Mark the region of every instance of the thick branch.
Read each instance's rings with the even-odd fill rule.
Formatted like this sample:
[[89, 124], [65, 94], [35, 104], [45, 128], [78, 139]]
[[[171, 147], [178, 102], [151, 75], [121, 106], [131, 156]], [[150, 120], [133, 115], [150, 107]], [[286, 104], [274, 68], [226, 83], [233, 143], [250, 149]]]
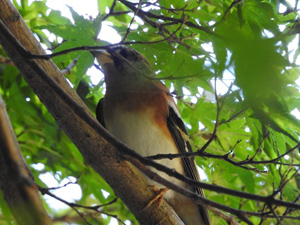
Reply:
[[6, 201], [14, 217], [19, 225], [33, 225], [31, 224], [50, 225], [52, 223], [45, 210], [43, 207], [36, 185], [34, 183], [30, 172], [23, 157], [7, 113], [4, 102], [0, 94], [0, 168], [0, 186]]

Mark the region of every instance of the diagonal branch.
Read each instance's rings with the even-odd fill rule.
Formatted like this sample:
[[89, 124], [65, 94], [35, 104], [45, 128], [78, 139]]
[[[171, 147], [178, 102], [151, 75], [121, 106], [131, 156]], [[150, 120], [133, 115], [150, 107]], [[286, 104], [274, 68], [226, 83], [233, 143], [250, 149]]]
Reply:
[[[217, 34], [211, 31], [208, 27], [204, 27], [193, 23], [194, 22], [189, 21], [185, 21], [185, 19], [183, 18], [178, 19], [178, 18], [163, 16], [165, 15], [157, 15], [150, 12], [142, 11], [144, 10], [139, 10], [139, 11], [137, 14], [137, 15], [150, 25], [153, 27], [157, 27], [156, 28], [160, 26], [158, 23], [154, 22], [148, 18], [153, 18], [158, 20], [169, 21], [174, 22], [179, 24], [183, 24], [183, 23], [190, 27], [203, 31], [214, 36], [218, 36]], [[124, 0], [118, 0], [125, 5], [130, 9], [135, 12], [137, 11], [137, 9], [134, 4], [128, 1]]]
[[50, 225], [52, 223], [43, 206], [35, 184], [34, 183], [31, 172], [26, 164], [25, 160], [22, 155], [21, 150], [11, 124], [6, 110], [4, 102], [0, 94], [0, 168], [0, 188], [11, 211], [18, 224], [23, 225], [37, 224], [44, 225]]

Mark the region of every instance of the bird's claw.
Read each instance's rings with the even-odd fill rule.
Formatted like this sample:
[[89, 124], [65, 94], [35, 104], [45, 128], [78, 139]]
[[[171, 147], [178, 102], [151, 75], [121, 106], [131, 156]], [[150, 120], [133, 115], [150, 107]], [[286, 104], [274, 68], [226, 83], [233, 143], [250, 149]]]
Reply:
[[170, 188], [162, 188], [158, 189], [155, 185], [151, 185], [154, 191], [157, 193], [155, 197], [151, 199], [147, 205], [147, 207], [151, 206], [157, 199], [158, 201], [157, 203], [159, 207], [161, 203], [165, 194], [169, 189]]

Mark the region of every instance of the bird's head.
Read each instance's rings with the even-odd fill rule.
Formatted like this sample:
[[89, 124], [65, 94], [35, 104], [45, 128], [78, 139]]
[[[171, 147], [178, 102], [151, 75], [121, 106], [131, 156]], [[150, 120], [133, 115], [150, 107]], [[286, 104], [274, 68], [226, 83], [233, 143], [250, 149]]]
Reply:
[[130, 83], [136, 83], [145, 81], [156, 77], [154, 70], [147, 59], [141, 54], [137, 51], [128, 47], [122, 46], [118, 46], [105, 50], [90, 51], [94, 55], [104, 71], [106, 81], [107, 85], [115, 85], [119, 83], [123, 85]]

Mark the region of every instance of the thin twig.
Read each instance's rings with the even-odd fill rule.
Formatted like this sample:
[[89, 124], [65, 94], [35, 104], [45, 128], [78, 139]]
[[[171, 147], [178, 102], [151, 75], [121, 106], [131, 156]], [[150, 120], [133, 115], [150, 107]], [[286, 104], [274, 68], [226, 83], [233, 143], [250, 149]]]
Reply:
[[[265, 160], [257, 161], [253, 160], [259, 151], [258, 149], [252, 158], [247, 157], [247, 159], [240, 161], [234, 161], [229, 157], [231, 153], [231, 151], [223, 155], [218, 155], [201, 151], [201, 149], [196, 152], [192, 152], [176, 154], [159, 154], [151, 156], [145, 157], [153, 160], [166, 159], [164, 158], [169, 159], [189, 157], [193, 157], [197, 156], [211, 158], [220, 159], [225, 161], [231, 164], [248, 170], [252, 170], [256, 172], [263, 173], [267, 173], [267, 171], [262, 171], [256, 168], [253, 168], [245, 167], [245, 165], [274, 164], [289, 166], [299, 166], [298, 164], [294, 164], [288, 163], [277, 162], [279, 159], [292, 152], [299, 147], [300, 147], [300, 143], [282, 155], [282, 156], [270, 160]], [[239, 143], [239, 140], [238, 140], [234, 147]]]
[[164, 42], [171, 38], [171, 35], [166, 38], [161, 40], [159, 40], [150, 42], [138, 41], [122, 42], [124, 43], [111, 44], [104, 46], [82, 46], [68, 49], [60, 51], [55, 53], [43, 55], [33, 54], [27, 51], [26, 52], [26, 57], [28, 57], [28, 59], [41, 59], [48, 60], [52, 58], [72, 52], [77, 51], [88, 51], [104, 49], [108, 49], [116, 46], [123, 45], [145, 44], [155, 44]]
[[140, 0], [139, 1], [138, 6], [136, 11], [135, 11], [133, 16], [128, 26], [126, 33], [123, 38], [121, 42], [121, 43], [125, 42], [125, 41], [130, 33], [130, 29], [132, 24], [133, 24], [134, 21], [136, 16], [140, 9], [142, 1]]
[[110, 8], [109, 13], [104, 16], [102, 20], [103, 21], [104, 21], [110, 16], [114, 13], [114, 9], [116, 5], [117, 0], [114, 0], [111, 7]]
[[43, 188], [39, 186], [38, 188], [42, 195], [48, 195], [63, 203], [67, 205], [75, 211], [87, 224], [92, 225], [86, 220], [85, 215], [85, 214], [80, 212], [77, 208], [82, 208], [96, 211], [98, 213], [104, 214], [108, 216], [110, 216], [116, 219], [123, 224], [126, 224], [121, 220], [115, 215], [101, 211], [99, 211], [99, 208], [115, 203], [118, 199], [119, 198], [116, 198], [109, 202], [105, 204], [93, 206], [84, 206], [79, 204], [73, 203], [71, 203], [55, 195], [49, 191], [51, 189], [47, 188]]
[[212, 26], [213, 27], [215, 27], [225, 20], [230, 10], [236, 5], [244, 1], [245, 0], [234, 0], [231, 4], [226, 10], [224, 13], [224, 14], [221, 19]]
[[46, 194], [48, 195], [63, 203], [67, 205], [73, 209], [87, 224], [92, 225], [92, 224], [87, 221], [83, 214], [79, 211], [74, 206], [70, 205], [70, 203], [61, 198], [60, 198], [57, 196], [51, 193], [48, 189], [40, 187], [39, 186], [39, 190], [43, 196], [44, 195]]
[[78, 60], [78, 58], [77, 58], [73, 60], [67, 67], [62, 70], [61, 71], [62, 74], [65, 75], [70, 74], [72, 70], [76, 65]]
[[[217, 36], [218, 38], [218, 35], [212, 31], [211, 31], [209, 27], [206, 27], [200, 26], [190, 21], [184, 21], [181, 17], [180, 19], [172, 17], [168, 17], [163, 15], [158, 15], [154, 14], [151, 12], [150, 11], [148, 12], [141, 10], [140, 11], [138, 15], [144, 19], [146, 17], [147, 17], [146, 22], [147, 22], [152, 26], [154, 22], [150, 20], [151, 21], [150, 23], [148, 18], [160, 19], [159, 20], [175, 22], [179, 24], [184, 23], [188, 26], [205, 32], [214, 36]], [[129, 8], [134, 11], [136, 10], [136, 8], [133, 3], [129, 2], [125, 0], [118, 0], [121, 2]]]
[[222, 121], [219, 123], [219, 126], [223, 124], [229, 123], [230, 122], [237, 117], [243, 113], [251, 107], [247, 107], [243, 109], [230, 117], [228, 120]]

